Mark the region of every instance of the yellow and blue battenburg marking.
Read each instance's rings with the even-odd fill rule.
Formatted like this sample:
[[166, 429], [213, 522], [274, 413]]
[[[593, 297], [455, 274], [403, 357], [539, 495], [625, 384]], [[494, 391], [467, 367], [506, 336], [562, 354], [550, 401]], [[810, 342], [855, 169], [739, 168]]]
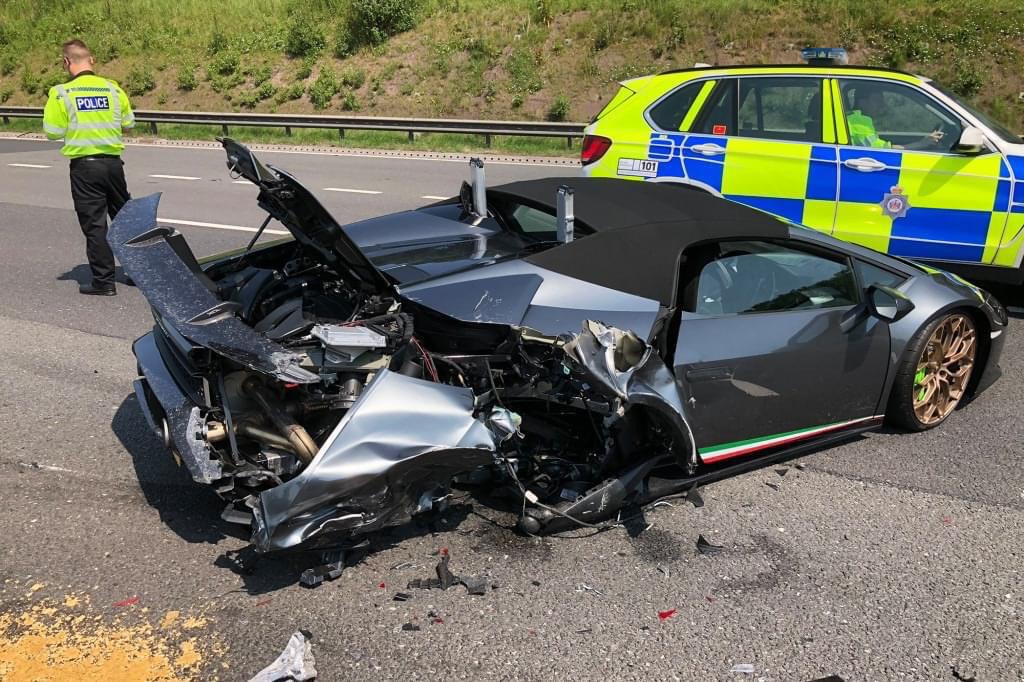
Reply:
[[[1022, 245], [1011, 238], [1024, 231], [1024, 157], [1003, 158], [998, 154], [955, 156], [905, 150], [844, 147], [833, 144], [804, 143], [697, 134], [653, 132], [648, 141], [647, 160], [655, 162], [634, 173], [620, 167], [619, 174], [648, 178], [674, 178], [714, 191], [724, 197], [883, 252], [908, 258], [1014, 265]], [[874, 163], [870, 173], [849, 167], [846, 162], [862, 162]]]

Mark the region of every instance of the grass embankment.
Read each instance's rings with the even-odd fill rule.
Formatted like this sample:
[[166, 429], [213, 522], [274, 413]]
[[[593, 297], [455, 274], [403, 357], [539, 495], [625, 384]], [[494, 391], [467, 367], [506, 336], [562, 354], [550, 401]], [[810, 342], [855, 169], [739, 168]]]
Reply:
[[[613, 94], [617, 80], [695, 63], [782, 63], [796, 61], [798, 48], [807, 45], [840, 45], [849, 48], [852, 62], [897, 67], [932, 76], [1018, 130], [1024, 130], [1024, 4], [1016, 0], [992, 0], [971, 4], [947, 0], [800, 0], [781, 3], [769, 0], [318, 0], [223, 0], [213, 3], [202, 0], [8, 0], [0, 5], [0, 102], [40, 106], [49, 86], [64, 79], [58, 56], [60, 42], [77, 35], [94, 47], [102, 73], [120, 81], [138, 108], [179, 110], [359, 113], [370, 115], [519, 119], [586, 120]], [[410, 146], [400, 134], [350, 133], [343, 144], [437, 148], [436, 139], [425, 136]], [[553, 154], [564, 150], [564, 140], [503, 140], [495, 150]], [[336, 142], [336, 133], [297, 132], [291, 141]], [[482, 138], [449, 139], [447, 149], [481, 148]], [[268, 134], [249, 130], [246, 134], [269, 140]]]

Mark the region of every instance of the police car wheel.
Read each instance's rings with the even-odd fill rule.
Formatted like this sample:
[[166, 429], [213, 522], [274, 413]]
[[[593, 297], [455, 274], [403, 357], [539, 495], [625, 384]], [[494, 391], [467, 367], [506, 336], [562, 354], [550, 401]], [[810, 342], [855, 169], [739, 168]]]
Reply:
[[886, 415], [891, 422], [911, 431], [923, 431], [939, 425], [955, 410], [966, 394], [974, 368], [978, 341], [976, 325], [970, 315], [965, 312], [952, 312], [933, 320], [913, 337], [898, 367]]

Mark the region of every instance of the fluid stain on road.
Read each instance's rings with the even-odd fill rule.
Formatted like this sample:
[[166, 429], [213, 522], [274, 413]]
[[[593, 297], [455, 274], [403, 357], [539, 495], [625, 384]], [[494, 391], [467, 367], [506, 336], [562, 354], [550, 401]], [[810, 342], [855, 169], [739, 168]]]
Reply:
[[144, 608], [113, 616], [99, 613], [86, 595], [77, 594], [58, 598], [22, 599], [0, 602], [0, 679], [10, 682], [35, 681], [57, 682], [144, 681], [179, 682], [196, 679], [218, 679], [211, 674], [210, 659], [222, 660], [226, 649], [212, 634], [203, 631], [207, 620], [198, 615], [184, 616], [176, 611], [153, 615]]

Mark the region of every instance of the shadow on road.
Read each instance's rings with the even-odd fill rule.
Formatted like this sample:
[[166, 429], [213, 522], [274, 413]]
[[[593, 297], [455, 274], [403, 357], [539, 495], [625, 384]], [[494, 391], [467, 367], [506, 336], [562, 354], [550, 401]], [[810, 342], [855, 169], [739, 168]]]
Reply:
[[[88, 264], [80, 264], [56, 277], [56, 281], [74, 281], [80, 285], [91, 284], [92, 280], [91, 270]], [[121, 266], [115, 266], [115, 279], [118, 284], [127, 284], [127, 279]]]
[[174, 459], [163, 445], [149, 429], [134, 395], [130, 395], [119, 405], [111, 423], [112, 430], [131, 457], [140, 487], [149, 505], [157, 510], [163, 523], [187, 542], [215, 544], [228, 537], [248, 538], [246, 528], [226, 523], [220, 517], [224, 504], [210, 489], [192, 482], [185, 468], [176, 466]]

